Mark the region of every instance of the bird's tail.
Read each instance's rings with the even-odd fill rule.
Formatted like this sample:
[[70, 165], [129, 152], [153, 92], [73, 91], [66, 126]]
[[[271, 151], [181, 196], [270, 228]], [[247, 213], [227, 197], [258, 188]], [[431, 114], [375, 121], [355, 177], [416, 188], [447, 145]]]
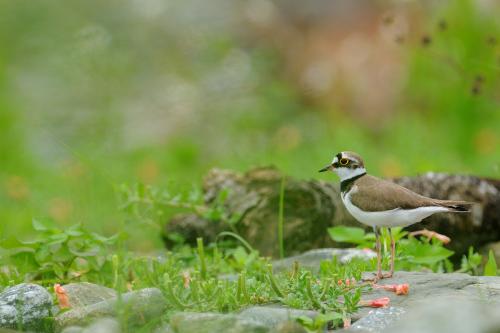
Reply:
[[444, 200], [436, 200], [436, 204], [443, 207], [448, 208], [450, 212], [465, 213], [467, 213], [471, 211], [471, 206], [475, 203], [471, 202], [464, 201]]

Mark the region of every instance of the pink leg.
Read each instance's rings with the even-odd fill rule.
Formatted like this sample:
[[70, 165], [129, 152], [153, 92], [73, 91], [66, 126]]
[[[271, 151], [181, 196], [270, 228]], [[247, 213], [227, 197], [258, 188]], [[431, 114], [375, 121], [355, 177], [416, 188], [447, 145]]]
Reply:
[[377, 263], [377, 272], [375, 277], [373, 278], [367, 278], [363, 280], [368, 281], [375, 283], [379, 282], [377, 281], [384, 278], [384, 277], [382, 273], [382, 265], [381, 261], [382, 257], [381, 250], [381, 246], [379, 230], [378, 228], [374, 226], [373, 228], [376, 238], [376, 243]]
[[394, 272], [395, 258], [395, 242], [393, 237], [392, 234], [391, 228], [388, 228], [388, 232], [390, 236], [391, 248], [391, 254], [390, 271], [387, 275], [383, 276], [389, 278], [393, 276]]
[[383, 278], [382, 269], [382, 265], [381, 261], [382, 259], [381, 246], [379, 230], [377, 227], [374, 227], [374, 230], [376, 238], [376, 242], [377, 260], [377, 271], [376, 280], [381, 279]]

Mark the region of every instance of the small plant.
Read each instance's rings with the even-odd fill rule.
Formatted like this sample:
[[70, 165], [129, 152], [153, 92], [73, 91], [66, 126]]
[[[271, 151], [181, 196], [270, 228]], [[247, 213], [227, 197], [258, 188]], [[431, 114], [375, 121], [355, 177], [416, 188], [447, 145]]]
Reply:
[[[452, 271], [451, 264], [448, 259], [454, 252], [445, 248], [442, 242], [435, 238], [431, 239], [425, 237], [417, 238], [410, 235], [401, 228], [392, 228], [392, 235], [397, 243], [397, 253], [396, 268], [407, 270], [419, 270], [425, 268], [435, 271]], [[373, 249], [375, 246], [375, 237], [373, 233], [366, 233], [363, 228], [356, 227], [336, 226], [328, 229], [329, 234], [334, 241], [345, 243], [352, 243], [356, 245], [360, 248], [369, 248]], [[382, 244], [384, 249], [388, 250], [390, 242], [389, 236], [386, 230], [382, 230]], [[385, 263], [388, 258], [384, 258]]]
[[497, 274], [498, 270], [496, 261], [495, 256], [493, 252], [494, 251], [490, 249], [488, 256], [488, 260], [485, 266], [484, 271], [484, 275], [487, 276], [497, 276]]
[[[205, 251], [201, 251], [202, 243], [199, 243], [198, 254], [199, 264], [185, 272], [168, 273], [163, 276], [163, 282], [162, 286], [173, 311], [209, 311], [226, 312], [235, 311], [250, 305], [273, 303], [280, 303], [292, 308], [316, 310], [326, 315], [322, 317], [334, 327], [341, 326], [343, 318], [347, 318], [357, 310], [362, 291], [370, 287], [365, 284], [356, 284], [356, 280], [360, 278], [365, 264], [361, 261], [353, 261], [349, 266], [339, 265], [335, 259], [323, 262], [319, 274], [314, 274], [295, 265], [290, 272], [274, 272], [271, 264], [264, 258], [259, 258], [245, 270], [227, 277], [214, 274], [215, 270], [208, 270], [203, 274], [203, 262], [209, 266], [214, 265], [213, 259]], [[310, 327], [318, 327], [326, 322], [316, 322], [310, 323]], [[338, 281], [347, 281], [342, 283]]]
[[241, 219], [241, 214], [229, 214], [225, 207], [225, 203], [229, 194], [229, 190], [225, 189], [220, 191], [214, 201], [209, 205], [205, 204], [200, 191], [195, 188], [185, 195], [177, 194], [173, 194], [167, 190], [141, 184], [130, 186], [125, 184], [120, 187], [121, 201], [120, 208], [136, 221], [146, 224], [158, 230], [163, 229], [164, 217], [168, 209], [187, 210], [211, 221], [219, 221], [226, 224], [233, 232], [236, 232], [235, 224]]
[[95, 279], [103, 273], [111, 269], [110, 249], [117, 242], [118, 235], [106, 237], [87, 231], [79, 223], [64, 230], [51, 226], [38, 220], [33, 220], [32, 225], [37, 234], [36, 238], [32, 240], [11, 240], [5, 249], [1, 264], [6, 265], [8, 273], [3, 272], [5, 279], [11, 279], [21, 281], [35, 281], [60, 283], [75, 280]]
[[318, 314], [317, 316], [313, 318], [306, 316], [300, 316], [295, 320], [300, 323], [309, 333], [324, 332], [326, 326], [327, 328], [328, 323], [333, 322], [337, 322], [343, 319], [341, 315], [338, 313], [333, 312], [333, 313]]
[[458, 272], [466, 273], [470, 273], [474, 275], [479, 275], [479, 269], [482, 262], [482, 257], [479, 253], [475, 252], [472, 246], [468, 248], [468, 254], [462, 256], [461, 265], [460, 270], [459, 268]]

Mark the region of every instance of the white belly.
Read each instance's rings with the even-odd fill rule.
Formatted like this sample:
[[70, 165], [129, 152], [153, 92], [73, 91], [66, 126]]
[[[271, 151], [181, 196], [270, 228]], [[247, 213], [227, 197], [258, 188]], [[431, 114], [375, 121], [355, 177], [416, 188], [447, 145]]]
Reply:
[[345, 207], [354, 218], [361, 223], [371, 226], [387, 227], [406, 226], [419, 222], [425, 218], [435, 213], [448, 211], [448, 209], [443, 207], [422, 207], [414, 209], [404, 209], [398, 208], [390, 210], [374, 212], [364, 211], [353, 205], [350, 199], [350, 194], [357, 189], [354, 186], [353, 189], [345, 195], [341, 195]]

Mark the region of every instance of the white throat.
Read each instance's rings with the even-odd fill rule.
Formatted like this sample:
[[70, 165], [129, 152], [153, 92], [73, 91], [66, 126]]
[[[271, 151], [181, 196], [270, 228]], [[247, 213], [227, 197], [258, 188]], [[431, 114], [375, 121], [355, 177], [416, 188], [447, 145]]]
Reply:
[[352, 169], [343, 167], [339, 167], [334, 170], [339, 177], [341, 182], [345, 180], [347, 180], [360, 175], [366, 173], [366, 169], [362, 167], [363, 168], [358, 168]]

